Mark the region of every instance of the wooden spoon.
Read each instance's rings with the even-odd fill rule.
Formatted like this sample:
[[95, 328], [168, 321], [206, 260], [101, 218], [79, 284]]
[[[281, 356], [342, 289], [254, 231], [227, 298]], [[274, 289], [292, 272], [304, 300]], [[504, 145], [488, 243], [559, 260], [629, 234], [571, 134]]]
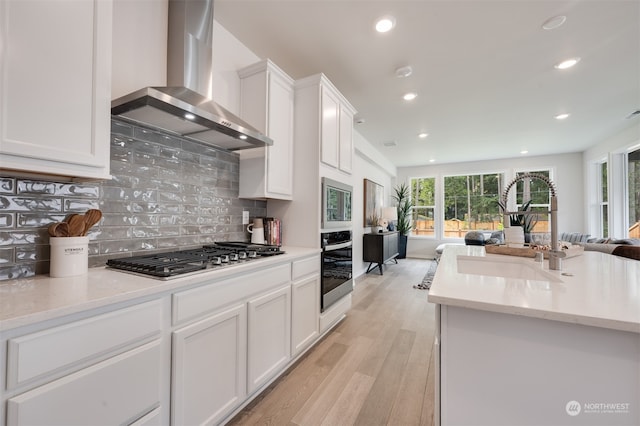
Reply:
[[62, 237], [68, 237], [70, 236], [69, 231], [69, 227], [67, 223], [65, 222], [60, 222], [57, 228], [56, 229], [57, 236]]
[[69, 236], [69, 232], [68, 223], [64, 222], [58, 222], [51, 224], [48, 229], [49, 235], [53, 237], [67, 237]]
[[85, 213], [84, 218], [84, 230], [82, 235], [87, 235], [89, 229], [100, 221], [102, 217], [102, 212], [97, 209], [90, 209]]
[[74, 214], [69, 217], [65, 220], [68, 224], [69, 230], [69, 236], [73, 237], [82, 236], [84, 231], [85, 227], [84, 215]]
[[57, 236], [56, 233], [57, 228], [59, 224], [59, 222], [55, 222], [57, 223], [52, 223], [48, 228], [48, 232], [50, 236], [55, 237]]

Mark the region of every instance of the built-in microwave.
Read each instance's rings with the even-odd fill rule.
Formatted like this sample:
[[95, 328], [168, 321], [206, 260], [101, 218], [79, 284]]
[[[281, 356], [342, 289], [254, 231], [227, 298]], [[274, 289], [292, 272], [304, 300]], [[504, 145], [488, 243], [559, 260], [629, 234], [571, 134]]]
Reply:
[[322, 179], [322, 230], [348, 229], [350, 230], [352, 226], [352, 202], [353, 186], [324, 177]]

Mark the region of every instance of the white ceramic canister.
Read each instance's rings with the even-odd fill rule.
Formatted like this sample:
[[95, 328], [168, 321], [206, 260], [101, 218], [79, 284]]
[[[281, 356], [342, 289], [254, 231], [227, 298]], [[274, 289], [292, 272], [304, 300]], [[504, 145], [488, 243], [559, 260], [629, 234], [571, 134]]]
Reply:
[[520, 226], [513, 226], [509, 227], [504, 227], [504, 233], [505, 243], [509, 247], [523, 247], [525, 242], [524, 233], [524, 229]]
[[80, 237], [50, 237], [50, 277], [64, 277], [80, 275], [87, 273], [88, 267], [88, 248], [89, 236], [82, 236]]
[[247, 230], [251, 235], [251, 243], [258, 244], [265, 244], [264, 233], [264, 226], [262, 218], [255, 218], [253, 224], [248, 225]]

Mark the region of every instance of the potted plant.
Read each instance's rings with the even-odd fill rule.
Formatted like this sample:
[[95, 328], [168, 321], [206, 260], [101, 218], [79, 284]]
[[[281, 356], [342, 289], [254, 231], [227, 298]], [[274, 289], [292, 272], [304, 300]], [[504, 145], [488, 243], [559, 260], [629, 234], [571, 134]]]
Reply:
[[377, 233], [381, 231], [381, 218], [378, 213], [378, 212], [374, 210], [371, 215], [370, 218], [370, 222], [371, 232], [373, 233]]
[[408, 185], [402, 183], [394, 188], [395, 194], [393, 197], [397, 204], [397, 224], [396, 228], [399, 233], [399, 254], [398, 258], [402, 259], [406, 257], [406, 252], [408, 237], [408, 235], [411, 229], [411, 217], [413, 204], [409, 196], [410, 194]]

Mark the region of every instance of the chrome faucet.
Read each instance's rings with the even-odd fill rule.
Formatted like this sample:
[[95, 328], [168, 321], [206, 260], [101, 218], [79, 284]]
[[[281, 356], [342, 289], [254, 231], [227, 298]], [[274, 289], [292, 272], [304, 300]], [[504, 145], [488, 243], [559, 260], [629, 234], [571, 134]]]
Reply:
[[543, 175], [532, 173], [526, 173], [515, 178], [512, 182], [508, 184], [502, 196], [502, 202], [500, 206], [503, 211], [503, 223], [505, 227], [509, 227], [509, 217], [511, 214], [526, 215], [536, 215], [540, 212], [526, 211], [522, 211], [510, 212], [506, 211], [507, 201], [508, 194], [513, 185], [520, 181], [527, 179], [535, 179], [543, 181], [549, 187], [551, 194], [551, 206], [549, 211], [551, 224], [551, 249], [549, 253], [549, 270], [561, 270], [561, 258], [566, 257], [566, 253], [559, 249], [557, 231], [557, 204], [556, 189], [554, 184], [550, 179]]

